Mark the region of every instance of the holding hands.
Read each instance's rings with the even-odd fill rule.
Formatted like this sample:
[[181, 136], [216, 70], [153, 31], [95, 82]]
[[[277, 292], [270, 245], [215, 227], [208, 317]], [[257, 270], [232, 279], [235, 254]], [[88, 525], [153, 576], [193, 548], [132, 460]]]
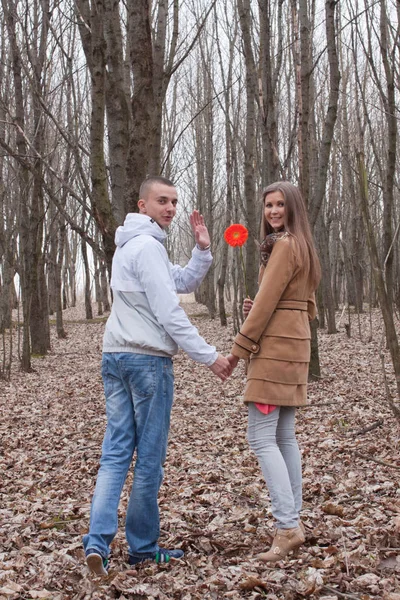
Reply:
[[229, 361], [223, 356], [219, 353], [217, 360], [211, 365], [209, 367], [212, 372], [224, 382], [231, 374], [233, 370]]
[[[231, 374], [236, 367], [240, 359], [233, 354], [229, 354], [225, 359], [221, 354], [215, 363], [209, 367], [213, 372], [216, 375], [224, 382]], [[247, 297], [244, 301], [242, 311], [246, 319], [251, 310], [253, 305], [254, 301]]]
[[240, 359], [232, 354], [229, 354], [227, 357], [228, 362], [230, 363], [232, 372], [236, 367]]
[[225, 357], [219, 354], [217, 360], [209, 367], [212, 372], [224, 382], [232, 373], [234, 369], [238, 364], [239, 358], [231, 354]]
[[[225, 379], [220, 378], [224, 381], [231, 375], [233, 371], [236, 367], [240, 359], [236, 356], [232, 354], [229, 354], [226, 358], [225, 360], [227, 360], [230, 366], [230, 370], [229, 375], [226, 376]], [[251, 310], [254, 301], [249, 298], [245, 298], [244, 302], [243, 303], [243, 313], [245, 317], [246, 318]]]

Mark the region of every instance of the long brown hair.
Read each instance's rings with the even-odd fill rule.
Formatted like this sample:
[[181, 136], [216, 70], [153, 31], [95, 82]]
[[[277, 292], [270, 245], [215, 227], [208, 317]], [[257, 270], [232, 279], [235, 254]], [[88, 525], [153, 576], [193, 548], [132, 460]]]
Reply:
[[275, 232], [266, 220], [264, 215], [265, 201], [267, 195], [274, 192], [279, 192], [283, 195], [285, 211], [284, 216], [284, 229], [289, 233], [298, 241], [300, 256], [300, 268], [309, 270], [309, 277], [314, 289], [318, 286], [321, 276], [321, 267], [315, 247], [307, 215], [306, 207], [302, 196], [299, 189], [289, 182], [285, 181], [280, 182], [275, 182], [263, 189], [262, 196], [262, 213], [260, 235], [260, 241], [262, 242], [268, 234]]

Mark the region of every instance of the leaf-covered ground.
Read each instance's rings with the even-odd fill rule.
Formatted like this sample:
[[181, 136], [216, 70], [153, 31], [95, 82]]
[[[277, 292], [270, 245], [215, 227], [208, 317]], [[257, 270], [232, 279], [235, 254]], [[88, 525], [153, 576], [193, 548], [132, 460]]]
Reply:
[[[352, 325], [353, 338], [347, 338], [343, 325], [336, 336], [320, 332], [321, 380], [308, 388], [311, 406], [298, 411], [298, 435], [303, 457], [304, 485], [304, 520], [308, 539], [297, 555], [271, 569], [256, 560], [254, 555], [270, 546], [272, 525], [268, 493], [257, 464], [246, 442], [246, 409], [241, 399], [245, 379], [240, 367], [226, 384], [221, 384], [210, 371], [179, 354], [175, 359], [175, 398], [168, 456], [160, 499], [162, 518], [161, 544], [185, 549], [185, 559], [166, 566], [142, 566], [135, 571], [127, 566], [123, 522], [132, 474], [127, 482], [120, 505], [120, 530], [113, 544], [110, 573], [107, 579], [93, 579], [87, 572], [80, 537], [87, 531], [91, 496], [94, 487], [105, 424], [105, 414], [100, 371], [101, 345], [104, 322], [85, 324], [81, 309], [68, 310], [65, 315], [68, 339], [58, 341], [53, 330], [52, 351], [46, 358], [33, 360], [34, 372], [26, 375], [14, 370], [11, 382], [0, 382], [1, 432], [0, 449], [0, 600], [40, 598], [63, 599], [175, 599], [186, 600], [231, 598], [276, 599], [324, 598], [330, 600], [343, 598], [400, 600], [400, 429], [387, 405], [380, 353], [383, 347], [382, 326], [378, 313], [362, 316], [360, 330], [355, 316]], [[209, 321], [202, 306], [186, 304], [187, 311], [206, 339], [224, 352], [230, 350], [232, 331]], [[389, 387], [394, 391], [392, 371], [386, 354]]]

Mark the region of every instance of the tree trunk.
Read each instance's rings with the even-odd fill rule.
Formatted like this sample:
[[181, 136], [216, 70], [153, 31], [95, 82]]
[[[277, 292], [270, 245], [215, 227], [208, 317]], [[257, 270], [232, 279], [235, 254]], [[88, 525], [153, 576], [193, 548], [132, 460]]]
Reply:
[[55, 228], [49, 233], [49, 249], [46, 256], [47, 276], [48, 297], [48, 301], [49, 315], [53, 315], [56, 311], [56, 278], [55, 273], [57, 258], [57, 249], [58, 243], [57, 234]]
[[30, 327], [31, 341], [31, 349], [33, 354], [41, 356], [45, 356], [50, 348], [50, 334], [48, 300], [48, 294], [46, 280], [44, 270], [44, 256], [42, 252], [36, 252], [33, 268], [32, 285], [32, 301]]
[[[298, 12], [300, 27], [300, 84], [298, 88], [300, 95], [298, 96], [299, 130], [298, 140], [299, 152], [299, 174], [300, 188], [307, 207], [309, 204], [310, 180], [310, 137], [309, 133], [311, 102], [310, 92], [311, 86], [312, 62], [312, 48], [311, 25], [308, 12], [308, 0], [299, 0], [299, 12]], [[293, 11], [297, 11], [296, 4], [296, 0], [292, 0], [293, 6]]]
[[[389, 295], [387, 291], [380, 261], [373, 227], [370, 216], [368, 194], [368, 184], [367, 175], [364, 162], [364, 156], [360, 153], [358, 156], [358, 161], [361, 205], [364, 222], [367, 233], [367, 238], [368, 248], [373, 269], [373, 273], [376, 287], [385, 327], [386, 339], [390, 353], [395, 375], [397, 386], [397, 393], [398, 401], [400, 398], [400, 349]], [[395, 404], [390, 397], [388, 397], [389, 405], [398, 421], [400, 422], [400, 407]]]
[[56, 323], [57, 335], [59, 339], [63, 339], [67, 337], [64, 327], [63, 322], [62, 297], [62, 279], [61, 281], [63, 263], [66, 232], [66, 227], [65, 223], [61, 218], [58, 235], [58, 254], [55, 269], [56, 306]]
[[319, 357], [318, 334], [318, 319], [314, 319], [310, 324], [311, 336], [311, 353], [309, 369], [309, 374], [308, 379], [311, 381], [319, 380], [321, 376], [320, 363]]
[[397, 130], [397, 109], [394, 79], [398, 63], [396, 47], [399, 43], [399, 31], [397, 31], [396, 39], [390, 56], [389, 50], [388, 35], [389, 24], [385, 1], [381, 0], [380, 5], [381, 10], [380, 29], [380, 49], [386, 77], [386, 96], [384, 100], [387, 128], [388, 143], [385, 178], [383, 184], [383, 203], [384, 207], [383, 218], [383, 240], [384, 268], [387, 296], [390, 307], [393, 302], [393, 266], [394, 252], [392, 243], [393, 239], [393, 224], [394, 188], [396, 168]]
[[283, 50], [283, 41], [282, 10], [283, 0], [278, 0], [278, 6], [277, 29], [273, 37], [271, 30], [271, 2], [259, 2], [260, 24], [260, 61], [261, 95], [261, 132], [263, 152], [262, 157], [262, 180], [264, 186], [278, 180], [280, 173], [280, 164], [278, 152], [278, 129], [277, 106], [277, 86], [282, 64]]
[[103, 306], [105, 312], [109, 312], [111, 309], [110, 302], [108, 296], [107, 275], [106, 266], [104, 261], [100, 259], [100, 277], [101, 295]]
[[309, 208], [310, 223], [313, 230], [319, 214], [325, 194], [330, 154], [337, 114], [339, 93], [340, 76], [338, 56], [336, 46], [335, 15], [335, 8], [337, 4], [337, 0], [326, 0], [325, 4], [326, 22], [326, 30], [327, 46], [329, 65], [329, 94], [328, 107], [324, 123], [322, 138], [318, 154], [318, 175], [315, 184], [312, 201]]
[[332, 288], [330, 259], [329, 252], [329, 238], [326, 225], [323, 217], [320, 215], [318, 220], [317, 227], [319, 240], [320, 256], [322, 276], [321, 282], [324, 301], [324, 306], [326, 310], [328, 334], [332, 334], [337, 333], [335, 318], [335, 302]]
[[78, 247], [77, 235], [72, 234], [70, 240], [68, 236], [65, 236], [65, 245], [64, 256], [65, 254], [63, 273], [63, 307], [65, 310], [68, 306], [68, 297], [71, 308], [76, 306], [76, 262]]
[[243, 38], [243, 47], [246, 70], [246, 129], [244, 147], [244, 188], [247, 226], [249, 231], [249, 236], [246, 246], [246, 256], [245, 260], [246, 266], [247, 286], [250, 297], [254, 298], [257, 291], [258, 257], [258, 247], [255, 241], [259, 238], [258, 227], [258, 216], [256, 212], [255, 172], [254, 168], [255, 158], [255, 126], [256, 118], [255, 103], [258, 95], [257, 82], [257, 76], [252, 48], [250, 25], [251, 21], [250, 0], [237, 0], [240, 24]]
[[125, 213], [132, 212], [137, 212], [137, 202], [139, 198], [139, 190], [141, 182], [149, 175], [154, 174], [148, 172], [150, 158], [153, 154], [155, 141], [152, 124], [155, 102], [153, 84], [153, 52], [151, 34], [149, 0], [136, 0], [128, 4], [128, 23], [130, 46], [130, 59], [134, 83], [134, 87], [131, 102], [132, 125], [127, 165], [125, 199]]
[[129, 145], [130, 118], [129, 99], [129, 89], [125, 82], [123, 45], [118, 0], [105, 0], [104, 25], [104, 35], [106, 43], [106, 59], [107, 68], [105, 80], [105, 100], [106, 104], [110, 173], [111, 195], [112, 212], [115, 223], [121, 225], [125, 217], [124, 199], [126, 179], [126, 163]]
[[94, 253], [93, 257], [94, 269], [94, 277], [93, 275], [95, 290], [95, 301], [97, 304], [97, 312], [98, 316], [103, 316], [103, 311], [101, 295], [100, 276], [100, 270], [98, 257]]
[[13, 284], [13, 280], [15, 271], [13, 264], [13, 253], [9, 251], [6, 246], [4, 256], [2, 262], [2, 281], [0, 297], [0, 333], [4, 333], [5, 329], [10, 329], [12, 324], [12, 314], [13, 292], [14, 285]]
[[32, 284], [31, 280], [33, 248], [29, 210], [29, 169], [25, 162], [25, 158], [28, 154], [26, 142], [23, 133], [25, 126], [24, 101], [22, 78], [22, 63], [17, 41], [15, 20], [16, 16], [16, 9], [12, 0], [2, 0], [3, 7], [10, 43], [15, 100], [15, 122], [18, 126], [16, 133], [17, 156], [21, 158], [18, 164], [18, 182], [20, 207], [17, 224], [19, 233], [20, 251], [20, 276], [23, 307], [23, 332], [21, 362], [21, 369], [26, 372], [31, 371], [30, 342], [30, 327], [32, 292]]
[[81, 248], [84, 267], [85, 281], [85, 295], [84, 293], [85, 302], [86, 320], [93, 320], [93, 315], [91, 297], [91, 281], [90, 272], [87, 253], [86, 243], [83, 238], [81, 241]]
[[91, 196], [91, 202], [93, 213], [102, 236], [104, 252], [109, 273], [111, 273], [111, 265], [115, 247], [114, 240], [116, 225], [111, 203], [109, 199], [104, 149], [106, 71], [106, 44], [104, 34], [105, 0], [94, 0], [90, 9], [87, 0], [76, 0], [84, 21], [79, 24], [82, 42], [91, 75], [91, 110], [90, 133], [90, 162], [92, 189]]

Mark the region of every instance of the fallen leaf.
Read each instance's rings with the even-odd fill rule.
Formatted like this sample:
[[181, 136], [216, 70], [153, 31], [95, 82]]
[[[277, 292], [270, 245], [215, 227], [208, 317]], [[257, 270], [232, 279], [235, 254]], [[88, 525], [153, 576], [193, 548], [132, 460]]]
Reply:
[[264, 590], [268, 591], [268, 584], [259, 578], [258, 577], [250, 576], [244, 581], [239, 584], [240, 589], [244, 590], [249, 591], [257, 587]]
[[343, 517], [344, 513], [344, 510], [342, 506], [330, 502], [326, 502], [321, 507], [323, 512], [330, 515], [334, 515], [338, 516]]
[[19, 592], [23, 589], [22, 586], [14, 582], [7, 582], [6, 585], [5, 585], [0, 588], [0, 593], [7, 595], [9, 594], [13, 594]]
[[357, 577], [354, 581], [355, 583], [361, 587], [367, 587], [375, 585], [379, 582], [380, 579], [376, 574], [372, 573], [368, 573]]

